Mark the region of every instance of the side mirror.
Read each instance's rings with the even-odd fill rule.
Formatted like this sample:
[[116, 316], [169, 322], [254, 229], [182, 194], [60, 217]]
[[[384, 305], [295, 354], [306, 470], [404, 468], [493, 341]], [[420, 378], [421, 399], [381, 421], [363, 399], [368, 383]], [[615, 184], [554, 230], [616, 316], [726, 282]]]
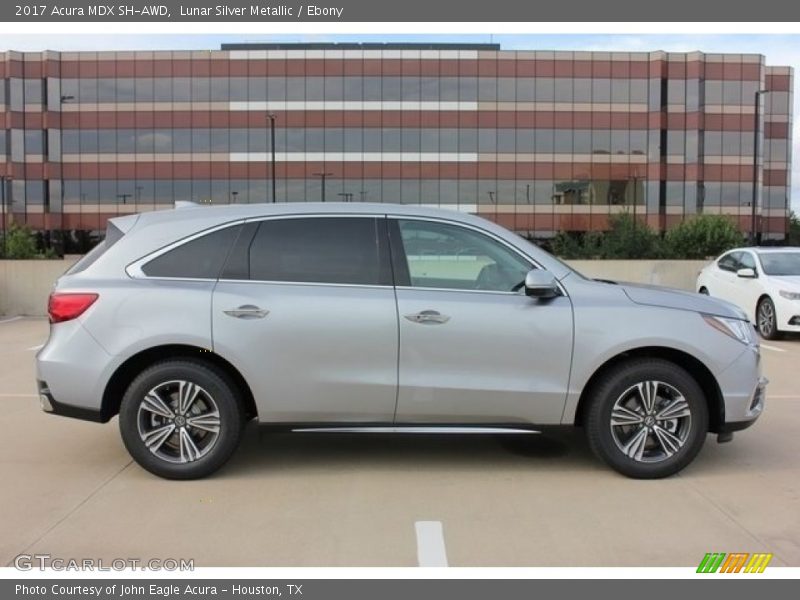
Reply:
[[737, 270], [736, 274], [740, 278], [756, 278], [757, 275], [754, 269], [750, 268], [744, 268]]
[[527, 273], [524, 285], [526, 295], [532, 297], [542, 299], [549, 299], [562, 295], [556, 279], [549, 271], [542, 269], [533, 269]]

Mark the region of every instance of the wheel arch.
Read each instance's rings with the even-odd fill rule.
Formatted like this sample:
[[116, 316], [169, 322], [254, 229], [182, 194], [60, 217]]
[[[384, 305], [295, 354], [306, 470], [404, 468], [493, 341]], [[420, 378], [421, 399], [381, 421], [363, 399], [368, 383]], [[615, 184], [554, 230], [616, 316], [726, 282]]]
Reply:
[[591, 400], [592, 393], [600, 377], [611, 369], [628, 360], [636, 358], [659, 358], [673, 363], [685, 369], [697, 382], [703, 391], [709, 410], [709, 432], [718, 433], [725, 421], [725, 406], [720, 387], [716, 379], [707, 366], [695, 357], [683, 351], [668, 347], [654, 346], [647, 346], [624, 351], [610, 358], [597, 368], [584, 386], [577, 405], [573, 423], [577, 426], [582, 426], [584, 417]]
[[258, 415], [254, 397], [248, 384], [236, 367], [219, 355], [210, 350], [186, 344], [170, 344], [156, 346], [143, 350], [126, 359], [114, 372], [107, 383], [103, 392], [101, 410], [104, 422], [118, 414], [124, 392], [136, 376], [151, 365], [165, 360], [176, 359], [189, 360], [212, 366], [226, 375], [239, 392], [239, 396], [243, 402], [246, 418], [250, 419]]

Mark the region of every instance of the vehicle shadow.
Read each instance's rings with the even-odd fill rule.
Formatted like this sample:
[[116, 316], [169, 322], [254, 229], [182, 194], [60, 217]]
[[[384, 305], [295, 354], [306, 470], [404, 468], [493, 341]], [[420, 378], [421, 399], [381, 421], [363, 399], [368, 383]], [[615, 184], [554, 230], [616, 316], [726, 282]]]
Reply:
[[249, 472], [260, 472], [274, 468], [303, 470], [363, 468], [430, 471], [436, 470], [461, 471], [484, 471], [488, 469], [513, 469], [593, 470], [602, 469], [603, 465], [592, 455], [580, 431], [536, 434], [469, 434], [277, 433], [252, 423], [246, 427], [240, 448], [220, 475], [225, 476], [239, 476]]

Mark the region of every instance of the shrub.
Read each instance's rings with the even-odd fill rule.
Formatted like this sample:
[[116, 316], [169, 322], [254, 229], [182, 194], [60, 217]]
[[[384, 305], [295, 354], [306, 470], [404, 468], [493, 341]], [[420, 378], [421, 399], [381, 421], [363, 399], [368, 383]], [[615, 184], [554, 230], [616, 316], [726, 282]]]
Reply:
[[6, 255], [4, 258], [13, 259], [29, 259], [36, 258], [38, 254], [35, 237], [28, 227], [21, 227], [13, 222], [7, 230], [5, 244], [0, 246], [0, 248], [5, 247]]
[[655, 258], [661, 255], [661, 241], [659, 235], [646, 225], [634, 221], [633, 217], [625, 212], [610, 217], [610, 228], [608, 232], [592, 231], [584, 233], [575, 233], [559, 232], [551, 242], [551, 247], [554, 254], [567, 259], [636, 259]]
[[607, 259], [638, 259], [657, 258], [661, 253], [661, 241], [658, 233], [645, 224], [637, 223], [629, 213], [621, 213], [610, 217], [610, 230], [604, 234], [599, 242], [600, 257]]
[[744, 237], [731, 220], [721, 215], [698, 215], [681, 223], [667, 231], [665, 237], [665, 253], [669, 258], [688, 259], [703, 259], [716, 256], [727, 250], [743, 243]]

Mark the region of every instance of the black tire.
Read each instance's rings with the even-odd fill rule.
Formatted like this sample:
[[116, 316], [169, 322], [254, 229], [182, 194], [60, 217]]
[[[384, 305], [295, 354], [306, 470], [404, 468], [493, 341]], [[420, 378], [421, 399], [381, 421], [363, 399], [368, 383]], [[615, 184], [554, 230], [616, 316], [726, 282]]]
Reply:
[[698, 292], [699, 294], [704, 295], [711, 295], [706, 287], [701, 287]]
[[[193, 479], [205, 477], [222, 467], [238, 446], [245, 420], [244, 412], [235, 387], [223, 373], [209, 364], [191, 360], [169, 360], [151, 365], [136, 377], [125, 392], [119, 414], [120, 433], [127, 450], [138, 464], [155, 475], [169, 479]], [[179, 382], [199, 387], [200, 391], [193, 400], [191, 411], [206, 411], [194, 417], [208, 418], [218, 414], [217, 434], [213, 439], [215, 426], [210, 420], [205, 422], [207, 429], [200, 423], [195, 429], [186, 417], [180, 422], [181, 426], [176, 429], [178, 415], [184, 415], [176, 405], [178, 393], [169, 394], [172, 387], [180, 386]], [[166, 437], [156, 450], [151, 450], [143, 439], [142, 430], [151, 427], [150, 431], [171, 426], [174, 434]], [[173, 416], [172, 420], [144, 408], [146, 395], [158, 388], [158, 397], [165, 402]], [[191, 457], [193, 452], [181, 438], [183, 433], [177, 429], [184, 429], [190, 436], [194, 450], [200, 450], [195, 457], [180, 463], [186, 455]], [[186, 415], [194, 416], [189, 410]]]
[[[595, 454], [615, 470], [629, 477], [640, 479], [653, 479], [667, 477], [680, 471], [694, 459], [702, 447], [708, 430], [708, 405], [702, 389], [689, 373], [674, 363], [659, 359], [644, 358], [630, 360], [616, 366], [601, 376], [590, 392], [589, 404], [584, 423], [590, 447]], [[658, 415], [658, 407], [663, 407], [682, 396], [688, 411], [688, 418], [658, 421], [652, 418], [649, 426], [645, 426], [645, 416], [640, 424], [623, 427], [612, 427], [612, 413], [617, 401], [636, 402], [635, 396], [642, 392], [631, 391], [638, 384], [649, 382], [660, 382], [661, 386], [656, 385], [656, 399], [652, 413]], [[624, 432], [630, 441], [640, 433], [644, 438], [644, 443], [653, 445], [650, 450], [645, 450], [639, 458], [628, 456], [619, 445]], [[671, 455], [665, 451], [666, 444], [658, 439], [665, 436], [663, 429], [684, 440]], [[675, 432], [670, 432], [674, 422]]]
[[777, 339], [780, 335], [777, 326], [777, 316], [773, 301], [768, 297], [764, 297], [758, 302], [756, 313], [756, 318], [757, 328], [760, 334], [764, 339], [771, 340]]

